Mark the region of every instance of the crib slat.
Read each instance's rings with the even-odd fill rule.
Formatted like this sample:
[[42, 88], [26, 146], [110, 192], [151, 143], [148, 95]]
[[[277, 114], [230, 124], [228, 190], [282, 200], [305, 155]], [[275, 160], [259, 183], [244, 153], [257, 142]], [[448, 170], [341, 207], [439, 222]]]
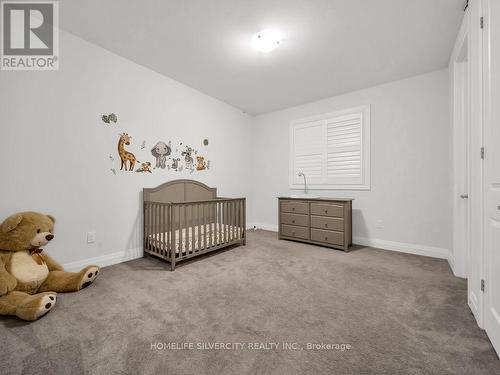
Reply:
[[217, 213], [217, 218], [216, 233], [215, 238], [216, 244], [220, 244], [221, 242], [221, 221], [222, 211], [221, 206], [222, 208], [222, 204], [221, 202], [216, 204], [217, 206], [216, 215]]
[[234, 218], [235, 222], [234, 227], [234, 232], [235, 240], [239, 240], [239, 201], [236, 201], [235, 204], [235, 213]]
[[160, 247], [161, 245], [159, 236], [158, 225], [158, 215], [157, 213], [158, 209], [158, 205], [156, 202], [153, 207], [153, 230], [156, 241], [155, 251], [156, 255], [160, 253]]
[[142, 218], [143, 216], [142, 225], [142, 238], [143, 236], [142, 247], [144, 252], [147, 250], [148, 246], [148, 242], [146, 234], [147, 222], [146, 217], [146, 213], [148, 209], [148, 204], [146, 203], [145, 202], [142, 211]]
[[230, 240], [229, 226], [230, 220], [230, 201], [225, 203], [226, 207], [226, 216], [224, 228], [225, 230], [225, 242], [229, 242]]
[[228, 242], [231, 242], [232, 238], [231, 237], [231, 220], [233, 220], [233, 202], [227, 202], [227, 209], [228, 213], [227, 222], [227, 238]]
[[153, 204], [152, 207], [152, 229], [154, 241], [154, 246], [153, 250], [156, 254], [158, 251], [158, 239], [156, 235], [157, 234], [156, 223], [156, 204]]
[[234, 241], [235, 237], [234, 231], [235, 223], [235, 212], [236, 214], [235, 201], [231, 202], [231, 233], [231, 240]]
[[163, 241], [161, 227], [162, 229], [161, 220], [161, 209], [162, 205], [158, 203], [157, 208], [157, 224], [159, 236], [159, 246], [158, 253], [161, 255], [163, 255]]
[[212, 247], [213, 224], [215, 221], [215, 217], [213, 214], [213, 204], [210, 204], [210, 202], [207, 206], [208, 210], [208, 223], [209, 229], [208, 248]]
[[197, 246], [195, 247], [195, 251], [199, 251], [201, 248], [201, 231], [200, 212], [200, 204], [198, 204], [196, 205], [197, 209], [197, 218], [196, 223], [197, 227]]
[[163, 204], [161, 205], [160, 214], [160, 228], [162, 235], [162, 256], [165, 257], [166, 249], [167, 245], [166, 244], [167, 242], [165, 236], [166, 238], [165, 221], [165, 205]]
[[224, 212], [225, 206], [224, 202], [220, 202], [220, 223], [219, 230], [220, 228], [219, 244], [222, 244], [227, 241], [224, 240], [225, 233], [224, 230]]
[[192, 254], [194, 251], [195, 234], [194, 231], [194, 206], [192, 203], [190, 206], [191, 217], [190, 218], [191, 226], [190, 224], [191, 240], [191, 246], [190, 253]]
[[148, 218], [148, 226], [147, 230], [148, 234], [148, 250], [151, 251], [151, 239], [152, 241], [151, 234], [151, 204], [152, 203], [148, 204], [148, 210], [147, 214]]
[[158, 253], [159, 243], [159, 239], [157, 236], [158, 233], [157, 228], [157, 213], [156, 215], [157, 204], [155, 203], [152, 208], [152, 220], [153, 234], [155, 241], [154, 252], [157, 253]]
[[151, 251], [154, 252], [155, 252], [155, 244], [156, 244], [154, 236], [154, 221], [153, 223], [154, 215], [154, 204], [152, 204], [150, 208], [150, 231], [151, 247]]
[[214, 221], [213, 228], [214, 226], [213, 233], [213, 237], [212, 242], [213, 240], [213, 246], [215, 246], [217, 242], [218, 228], [219, 207], [219, 203], [217, 202], [215, 203], [214, 204]]
[[177, 239], [177, 235], [176, 230], [178, 218], [175, 217], [175, 210], [176, 206], [172, 206], [172, 217], [173, 215], [172, 222], [172, 232], [173, 240], [172, 238], [171, 261], [171, 270], [175, 270], [175, 266], [177, 251], [177, 244], [176, 246]]
[[223, 221], [223, 242], [226, 243], [227, 241], [227, 228], [228, 212], [227, 214], [228, 208], [228, 202], [223, 202], [223, 216], [224, 214]]
[[166, 223], [165, 230], [167, 234], [167, 240], [166, 253], [166, 257], [169, 258], [170, 257], [171, 241], [171, 229], [170, 225], [171, 221], [171, 214], [170, 205], [166, 205], [166, 212], [167, 210], [166, 217]]
[[203, 232], [203, 250], [207, 247], [206, 244], [207, 232], [206, 223], [206, 219], [205, 204], [202, 204], [202, 214]]
[[230, 213], [229, 220], [229, 241], [232, 241], [233, 239], [233, 231], [232, 233], [233, 227], [233, 220], [234, 210], [233, 203], [235, 202], [229, 202], [229, 209]]
[[242, 201], [240, 203], [240, 239], [243, 239], [244, 229], [243, 213], [244, 203], [246, 202]]
[[225, 243], [226, 241], [226, 236], [225, 223], [226, 218], [227, 202], [222, 201], [224, 202], [221, 203], [222, 207], [221, 214], [221, 234], [222, 238], [220, 243]]

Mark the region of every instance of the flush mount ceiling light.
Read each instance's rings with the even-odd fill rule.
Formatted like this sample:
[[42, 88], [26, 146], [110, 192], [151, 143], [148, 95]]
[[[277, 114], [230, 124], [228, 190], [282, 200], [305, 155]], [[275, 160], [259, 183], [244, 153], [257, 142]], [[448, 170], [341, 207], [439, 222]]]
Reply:
[[267, 53], [272, 51], [276, 49], [280, 45], [282, 38], [281, 33], [275, 30], [267, 29], [253, 35], [252, 42], [254, 46], [258, 51]]

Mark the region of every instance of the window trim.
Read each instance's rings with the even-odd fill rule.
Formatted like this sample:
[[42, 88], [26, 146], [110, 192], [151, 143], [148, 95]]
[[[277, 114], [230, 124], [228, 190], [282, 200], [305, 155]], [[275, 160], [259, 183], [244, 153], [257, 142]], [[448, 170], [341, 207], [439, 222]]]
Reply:
[[362, 130], [362, 151], [363, 159], [362, 163], [363, 175], [361, 184], [308, 184], [307, 187], [312, 190], [371, 190], [371, 104], [351, 108], [322, 114], [299, 119], [291, 121], [289, 127], [289, 188], [292, 190], [301, 190], [304, 188], [303, 184], [294, 184], [293, 180], [294, 166], [294, 126], [303, 125], [310, 122], [317, 121], [327, 120], [334, 117], [338, 117], [351, 114], [362, 113], [363, 117]]

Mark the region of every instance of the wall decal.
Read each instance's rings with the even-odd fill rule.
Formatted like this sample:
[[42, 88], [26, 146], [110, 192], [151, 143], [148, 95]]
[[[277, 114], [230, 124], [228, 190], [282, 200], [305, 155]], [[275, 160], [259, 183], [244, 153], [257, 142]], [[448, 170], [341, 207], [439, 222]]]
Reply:
[[181, 156], [185, 157], [184, 158], [185, 168], [188, 170], [190, 170], [191, 174], [194, 170], [194, 160], [192, 156], [193, 153], [198, 153], [190, 147], [188, 146], [187, 145], [185, 149], [182, 153], [181, 151]]
[[129, 171], [133, 171], [133, 169], [137, 160], [134, 154], [125, 150], [125, 145], [130, 145], [131, 138], [127, 133], [123, 133], [120, 137], [118, 143], [118, 151], [121, 161], [121, 166], [120, 170], [123, 170], [124, 166], [127, 171], [127, 160], [129, 163]]
[[101, 118], [104, 123], [109, 124], [114, 123], [116, 124], [118, 120], [117, 115], [113, 113], [112, 113], [108, 115], [102, 115]]
[[[150, 144], [150, 139], [144, 139], [139, 143], [133, 143], [132, 138], [128, 133], [121, 131], [118, 134], [119, 138], [117, 147], [119, 159], [113, 154], [109, 154], [108, 158], [110, 165], [110, 170], [113, 175], [117, 175], [119, 170], [125, 172], [136, 171], [134, 175], [138, 175], [146, 173], [157, 173], [162, 170], [167, 170], [177, 172], [188, 171], [190, 174], [210, 169], [210, 161], [196, 149], [183, 142], [174, 140], [151, 142]], [[114, 113], [100, 115], [102, 122], [110, 125], [117, 124], [118, 120], [118, 116]], [[113, 127], [106, 127], [113, 140], [109, 141], [115, 144], [116, 134]], [[203, 146], [208, 146], [210, 140], [207, 138], [202, 139]], [[123, 122], [121, 122], [119, 127], [123, 127]], [[118, 170], [118, 160], [121, 164]], [[148, 146], [153, 143], [155, 147]]]
[[167, 158], [171, 153], [171, 141], [169, 141], [168, 146], [165, 142], [159, 141], [151, 150], [152, 155], [156, 158], [156, 168], [158, 168], [165, 169], [166, 167]]
[[197, 171], [205, 170], [206, 168], [206, 163], [203, 156], [198, 156], [196, 157], [197, 161], [197, 168], [196, 166]]
[[151, 163], [149, 162], [144, 162], [140, 165], [142, 166], [136, 170], [136, 172], [141, 173], [147, 172], [152, 173], [151, 168]]

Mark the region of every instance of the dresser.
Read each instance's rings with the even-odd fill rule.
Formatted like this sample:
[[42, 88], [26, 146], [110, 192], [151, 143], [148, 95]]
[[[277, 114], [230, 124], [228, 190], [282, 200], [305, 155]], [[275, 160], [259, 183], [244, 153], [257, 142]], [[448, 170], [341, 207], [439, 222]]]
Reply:
[[352, 199], [316, 198], [306, 199], [302, 198], [278, 197], [279, 223], [279, 239], [298, 241], [340, 249], [347, 251], [352, 244]]

